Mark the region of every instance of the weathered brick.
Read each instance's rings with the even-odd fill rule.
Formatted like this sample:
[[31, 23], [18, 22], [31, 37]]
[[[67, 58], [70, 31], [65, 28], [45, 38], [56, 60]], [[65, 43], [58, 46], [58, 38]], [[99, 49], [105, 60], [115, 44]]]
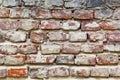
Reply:
[[27, 68], [21, 67], [19, 68], [9, 68], [8, 71], [8, 77], [27, 77], [27, 72], [28, 74]]
[[114, 11], [113, 15], [113, 19], [120, 19], [120, 8], [118, 8]]
[[40, 29], [49, 29], [47, 30], [52, 29], [60, 29], [61, 28], [61, 24], [60, 21], [52, 20], [42, 20], [41, 23], [40, 27], [42, 28]]
[[20, 52], [24, 54], [28, 54], [37, 53], [37, 48], [38, 46], [34, 44], [28, 43], [22, 43], [18, 45]]
[[88, 36], [90, 40], [91, 41], [103, 41], [103, 42], [107, 40], [106, 37], [106, 33], [104, 32], [99, 31], [95, 32], [90, 32], [89, 31]]
[[3, 68], [1, 68], [0, 71], [0, 78], [3, 78], [7, 77], [7, 69]]
[[0, 43], [4, 42], [5, 40], [5, 35], [4, 34], [0, 32]]
[[119, 24], [120, 26], [120, 20], [107, 20], [100, 22], [100, 25], [103, 29], [108, 30], [113, 30], [120, 29]]
[[19, 28], [19, 25], [17, 20], [10, 20], [0, 19], [0, 29], [4, 30], [8, 30], [17, 29]]
[[107, 4], [111, 7], [118, 6], [120, 6], [120, 1], [118, 0], [106, 0]]
[[110, 75], [110, 76], [115, 77], [120, 77], [120, 67], [118, 66], [114, 67], [109, 69], [111, 70], [109, 71]]
[[[27, 19], [23, 19], [25, 20], [20, 20], [19, 25], [20, 28], [24, 30], [32, 30], [40, 28], [39, 27], [39, 22], [35, 20]], [[28, 23], [29, 23], [29, 24], [28, 25]]]
[[70, 8], [79, 8], [84, 6], [86, 2], [86, 0], [67, 0], [69, 1], [65, 1], [65, 7]]
[[99, 64], [104, 65], [117, 64], [118, 64], [118, 56], [119, 55], [110, 53], [107, 53], [103, 54], [97, 54], [97, 58], [96, 56], [97, 62]]
[[94, 53], [103, 52], [104, 45], [99, 43], [85, 43], [81, 44], [81, 51], [90, 53]]
[[2, 43], [4, 44], [1, 43], [0, 46], [0, 54], [14, 54], [18, 53], [18, 47], [15, 45], [10, 44], [6, 44]]
[[82, 77], [88, 77], [90, 74], [90, 69], [89, 68], [81, 67], [70, 67], [70, 74], [71, 76]]
[[26, 33], [21, 31], [9, 31], [11, 32], [7, 32], [5, 38], [6, 36], [6, 40], [7, 39], [14, 42], [22, 42], [26, 41]]
[[37, 54], [39, 55], [27, 55], [26, 63], [33, 64], [39, 63], [43, 63], [47, 64], [54, 63], [54, 62], [56, 58], [56, 56], [54, 55], [41, 55]]
[[72, 54], [76, 54], [80, 52], [80, 47], [81, 49], [80, 44], [74, 43], [64, 43], [66, 44], [62, 44], [62, 53]]
[[80, 22], [72, 20], [66, 20], [68, 21], [63, 21], [62, 29], [65, 30], [76, 30], [80, 28]]
[[41, 66], [37, 67], [29, 67], [29, 74], [31, 78], [47, 78], [48, 76], [48, 67], [44, 66]]
[[62, 77], [69, 76], [69, 67], [67, 66], [53, 66], [49, 68], [48, 72], [50, 77], [54, 76], [57, 77], [55, 76]]
[[68, 34], [62, 31], [55, 31], [53, 32], [48, 32], [48, 37], [50, 41], [63, 41], [68, 40], [69, 36]]
[[25, 8], [11, 8], [10, 11], [10, 17], [13, 18], [28, 18], [30, 13], [30, 10]]
[[35, 30], [37, 31], [32, 31], [30, 35], [30, 38], [32, 42], [38, 43], [42, 43], [46, 41], [47, 41], [47, 33], [43, 31], [39, 30]]
[[88, 54], [80, 54], [76, 56], [75, 60], [75, 64], [80, 65], [95, 65], [96, 63], [96, 55]]
[[0, 8], [0, 17], [5, 18], [9, 17], [10, 11], [10, 9], [8, 8]]
[[74, 13], [74, 18], [77, 19], [93, 19], [93, 12], [94, 14], [93, 10], [75, 10]]
[[5, 55], [1, 54], [0, 55], [0, 65], [3, 64], [5, 59]]
[[41, 47], [42, 54], [51, 54], [60, 53], [61, 47], [60, 45], [54, 44], [42, 44]]
[[45, 0], [45, 7], [51, 9], [58, 7], [63, 6], [63, 0]]
[[96, 31], [101, 29], [100, 24], [96, 21], [83, 21], [81, 24], [81, 30], [86, 31]]
[[72, 42], [76, 41], [74, 42], [81, 41], [86, 41], [87, 39], [87, 33], [78, 31], [76, 32], [69, 32], [69, 37], [70, 35], [69, 40], [70, 41], [74, 41]]
[[94, 0], [89, 0], [88, 4], [87, 2], [87, 7], [93, 7], [91, 8], [103, 6], [105, 3], [105, 1], [103, 0], [96, 0], [92, 1]]
[[109, 68], [105, 68], [99, 67], [101, 68], [97, 67], [94, 67], [96, 68], [92, 68], [91, 71], [91, 76], [94, 77], [109, 77]]
[[104, 44], [104, 49], [105, 51], [118, 52], [120, 51], [120, 44], [118, 43], [106, 43], [108, 44]]
[[107, 37], [108, 41], [115, 42], [120, 42], [120, 32], [118, 31], [114, 31], [116, 32], [109, 32], [107, 35]]
[[63, 55], [58, 55], [56, 58], [56, 63], [59, 64], [74, 64], [74, 55], [62, 54]]
[[4, 64], [9, 65], [20, 65], [24, 64], [26, 58], [25, 55], [9, 55], [5, 56]]
[[68, 9], [64, 10], [66, 9], [62, 10], [52, 10], [52, 16], [53, 18], [64, 19], [68, 19], [72, 18], [72, 11]]
[[5, 7], [10, 7], [13, 6], [11, 7], [21, 5], [21, 1], [19, 0], [3, 0], [2, 6], [3, 5]]
[[37, 1], [39, 0], [22, 0], [25, 6], [35, 6]]
[[31, 14], [33, 18], [51, 18], [51, 14], [49, 10], [45, 9], [38, 8], [34, 8], [31, 10]]
[[111, 9], [98, 9], [100, 10], [95, 10], [95, 18], [99, 19], [103, 19], [110, 18], [112, 16], [113, 10]]

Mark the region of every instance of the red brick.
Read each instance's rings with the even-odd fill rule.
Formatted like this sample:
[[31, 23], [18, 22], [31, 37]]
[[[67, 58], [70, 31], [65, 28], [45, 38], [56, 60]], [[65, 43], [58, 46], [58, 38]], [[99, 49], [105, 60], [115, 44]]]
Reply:
[[60, 29], [61, 28], [61, 24], [60, 21], [52, 20], [42, 20], [41, 23], [40, 27], [41, 25], [41, 29], [49, 29], [47, 30], [52, 29]]
[[38, 8], [35, 8], [31, 9], [31, 14], [33, 18], [51, 18], [51, 14], [49, 10]]
[[9, 65], [20, 65], [24, 64], [26, 58], [25, 55], [8, 55], [4, 57], [6, 58], [5, 59], [4, 64]]
[[28, 18], [30, 13], [30, 10], [29, 9], [21, 8], [11, 8], [10, 11], [10, 17], [13, 18]]
[[72, 18], [72, 11], [68, 9], [66, 10], [52, 10], [52, 16], [53, 18], [64, 19], [68, 19]]
[[5, 18], [9, 17], [10, 12], [9, 8], [0, 8], [0, 16], [1, 18]]
[[59, 76], [57, 77], [62, 77], [69, 76], [69, 67], [67, 66], [53, 66], [49, 68], [48, 72], [50, 77], [54, 77], [52, 76], [56, 77]]
[[109, 77], [109, 68], [97, 67], [93, 68], [92, 68], [90, 72], [91, 72], [91, 76], [94, 77]]
[[107, 20], [100, 22], [100, 25], [103, 29], [108, 30], [113, 30], [120, 29], [119, 24], [120, 26], [120, 20]]
[[38, 43], [42, 43], [46, 41], [47, 41], [47, 33], [40, 30], [35, 30], [37, 31], [32, 31], [30, 35], [30, 38], [32, 42]]
[[89, 68], [81, 67], [70, 67], [70, 74], [71, 76], [82, 77], [88, 77], [90, 74], [90, 69]]
[[10, 44], [6, 44], [2, 43], [4, 44], [0, 44], [0, 54], [10, 54], [8, 55], [13, 54], [14, 54], [18, 53], [18, 47], [15, 45]]
[[92, 15], [94, 14], [93, 10], [75, 10], [74, 13], [74, 18], [77, 19], [93, 19], [94, 16]]
[[20, 52], [20, 53], [27, 54], [37, 53], [37, 48], [38, 46], [34, 44], [28, 43], [22, 43], [18, 45]]
[[3, 68], [3, 70], [1, 67], [0, 72], [0, 78], [3, 78], [7, 77], [7, 69]]
[[90, 40], [91, 41], [103, 41], [103, 42], [107, 40], [106, 37], [106, 33], [104, 32], [99, 31], [95, 32], [90, 32], [89, 31], [88, 36]]
[[110, 53], [106, 53], [104, 54], [98, 54], [97, 57], [97, 63], [103, 65], [109, 65], [114, 64], [118, 64], [118, 55], [116, 54]]
[[118, 31], [114, 31], [116, 32], [109, 32], [107, 35], [107, 37], [108, 41], [115, 42], [120, 42], [120, 32]]
[[69, 39], [69, 35], [66, 33], [62, 31], [55, 31], [53, 32], [48, 32], [48, 37], [50, 41], [65, 41]]
[[99, 43], [84, 43], [82, 44], [81, 45], [81, 51], [85, 52], [88, 53], [86, 52], [90, 53], [94, 53], [103, 52], [104, 45]]
[[75, 64], [80, 65], [95, 65], [96, 63], [96, 55], [88, 54], [78, 54], [80, 55], [76, 55], [75, 62]]
[[66, 44], [62, 44], [62, 53], [71, 54], [76, 54], [80, 52], [80, 44], [70, 43], [64, 43]]
[[33, 64], [40, 63], [38, 64], [42, 63], [47, 64], [54, 63], [54, 62], [56, 58], [56, 56], [54, 55], [41, 55], [37, 54], [39, 55], [27, 55], [26, 63]]
[[83, 21], [81, 24], [81, 30], [86, 31], [97, 31], [101, 29], [100, 24], [98, 22], [92, 21]]
[[8, 71], [8, 77], [27, 77], [27, 68], [9, 68]]

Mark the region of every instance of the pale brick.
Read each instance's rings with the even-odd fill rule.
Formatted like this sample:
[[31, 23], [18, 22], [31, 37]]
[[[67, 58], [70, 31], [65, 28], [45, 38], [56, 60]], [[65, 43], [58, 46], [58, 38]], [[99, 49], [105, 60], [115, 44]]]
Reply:
[[9, 17], [10, 11], [10, 9], [8, 8], [0, 8], [0, 17], [5, 18]]
[[118, 8], [114, 11], [113, 18], [114, 19], [120, 19], [120, 8]]
[[75, 62], [75, 64], [80, 65], [95, 65], [96, 63], [96, 55], [88, 54], [78, 54], [80, 55], [76, 55]]
[[104, 54], [97, 54], [97, 58], [96, 56], [97, 62], [98, 64], [105, 65], [118, 64], [118, 55], [116, 54], [110, 53], [106, 53]]
[[72, 18], [72, 11], [68, 9], [63, 9], [65, 10], [52, 10], [52, 16], [53, 18], [64, 19], [68, 19]]
[[109, 43], [104, 45], [104, 49], [105, 51], [118, 52], [120, 51], [120, 44], [118, 43]]
[[87, 34], [84, 32], [80, 32], [76, 31], [78, 32], [69, 32], [69, 37], [70, 35], [69, 40], [70, 41], [74, 42], [81, 41], [86, 41], [87, 39]]
[[90, 40], [91, 41], [103, 41], [103, 42], [107, 40], [106, 37], [106, 33], [104, 32], [99, 31], [95, 32], [90, 32], [89, 31], [88, 36]]
[[107, 4], [111, 7], [115, 7], [120, 6], [120, 1], [118, 0], [106, 0]]
[[38, 43], [42, 43], [47, 41], [47, 33], [43, 31], [39, 30], [35, 30], [37, 31], [32, 31], [30, 34], [30, 38], [32, 42]]
[[59, 64], [74, 64], [74, 55], [62, 54], [60, 56], [59, 54], [56, 58], [56, 63]]
[[87, 21], [83, 21], [81, 24], [81, 30], [86, 31], [97, 31], [101, 29], [100, 24], [96, 21], [89, 21], [91, 22]]
[[110, 72], [110, 76], [115, 77], [119, 77], [120, 75], [120, 67], [118, 66], [114, 67], [109, 69], [111, 70], [108, 72]]
[[48, 67], [44, 66], [40, 66], [38, 67], [29, 67], [29, 74], [31, 78], [39, 78], [37, 79], [43, 78], [47, 78], [48, 76]]
[[54, 77], [52, 76], [56, 77], [59, 76], [57, 77], [62, 77], [69, 76], [69, 67], [67, 66], [53, 66], [49, 68], [48, 72], [50, 77]]
[[21, 31], [9, 31], [11, 32], [7, 32], [5, 37], [9, 40], [15, 42], [22, 42], [26, 41], [26, 33]]
[[4, 63], [5, 57], [3, 54], [0, 54], [0, 65]]
[[26, 67], [22, 67], [18, 68], [14, 67], [15, 68], [9, 68], [8, 71], [8, 77], [27, 77], [28, 72]]
[[60, 21], [52, 20], [42, 20], [41, 23], [40, 27], [42, 28], [40, 29], [49, 29], [47, 30], [52, 29], [60, 29], [61, 28], [61, 24]]
[[90, 69], [85, 67], [70, 67], [70, 74], [71, 76], [82, 77], [89, 77], [90, 73]]
[[20, 52], [20, 53], [27, 54], [37, 53], [37, 48], [38, 46], [34, 44], [28, 43], [22, 43], [18, 45]]
[[28, 18], [30, 13], [30, 10], [25, 8], [14, 8], [10, 9], [10, 17], [13, 18]]
[[74, 43], [64, 43], [66, 44], [62, 44], [62, 53], [71, 54], [76, 54], [80, 52], [80, 47], [81, 49], [80, 44]]
[[69, 39], [69, 35], [67, 33], [60, 31], [55, 31], [53, 32], [48, 32], [48, 37], [50, 41], [65, 41]]
[[2, 43], [4, 44], [1, 43], [0, 46], [0, 54], [14, 54], [18, 53], [18, 47], [15, 45], [10, 44], [6, 44]]
[[120, 42], [120, 32], [118, 31], [114, 31], [116, 32], [111, 32], [107, 34], [107, 37], [108, 41], [115, 42]]
[[0, 78], [3, 78], [7, 77], [7, 69], [3, 68], [3, 70], [1, 67], [0, 72]]
[[44, 55], [38, 54], [36, 55], [27, 55], [26, 63], [33, 64], [37, 64], [35, 63], [42, 64], [40, 63], [47, 64], [54, 63], [54, 62], [56, 58], [56, 56], [54, 55]]
[[42, 44], [41, 47], [42, 54], [53, 54], [60, 53], [61, 47], [60, 45], [54, 44]]
[[5, 56], [4, 64], [7, 65], [20, 65], [24, 64], [26, 58], [25, 55], [9, 55]]
[[31, 14], [33, 18], [51, 18], [51, 14], [49, 10], [45, 9], [37, 8], [32, 8], [31, 10]]
[[80, 28], [80, 22], [72, 20], [66, 20], [68, 21], [63, 21], [62, 29], [65, 30], [76, 30]]
[[109, 68], [102, 68], [94, 67], [96, 68], [92, 68], [91, 71], [91, 76], [94, 77], [109, 77]]
[[103, 52], [104, 45], [99, 43], [85, 43], [81, 44], [81, 51], [90, 53], [94, 53]]
[[93, 10], [75, 10], [74, 13], [74, 18], [77, 19], [93, 19], [93, 12], [94, 14]]

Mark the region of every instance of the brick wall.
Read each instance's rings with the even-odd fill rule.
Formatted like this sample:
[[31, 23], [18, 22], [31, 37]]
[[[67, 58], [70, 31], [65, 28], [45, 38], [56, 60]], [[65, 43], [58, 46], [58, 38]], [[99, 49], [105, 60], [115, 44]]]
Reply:
[[120, 0], [0, 0], [0, 58], [0, 80], [120, 80], [120, 65], [119, 61], [120, 45]]

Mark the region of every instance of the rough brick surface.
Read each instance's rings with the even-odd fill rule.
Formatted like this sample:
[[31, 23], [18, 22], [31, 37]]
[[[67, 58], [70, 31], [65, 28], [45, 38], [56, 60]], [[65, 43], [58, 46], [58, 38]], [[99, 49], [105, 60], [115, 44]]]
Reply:
[[119, 80], [120, 74], [120, 16], [120, 0], [0, 0], [0, 80]]

